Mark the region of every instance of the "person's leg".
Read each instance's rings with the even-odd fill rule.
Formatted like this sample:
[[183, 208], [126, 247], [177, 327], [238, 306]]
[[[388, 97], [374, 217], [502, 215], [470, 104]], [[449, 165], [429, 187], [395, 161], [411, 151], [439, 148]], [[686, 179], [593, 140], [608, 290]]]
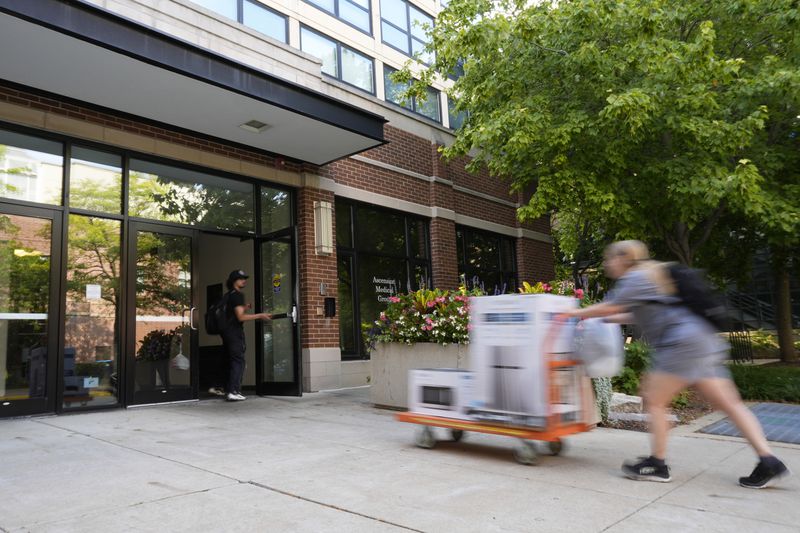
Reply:
[[669, 405], [675, 396], [689, 385], [688, 381], [676, 375], [660, 372], [646, 373], [642, 385], [642, 395], [645, 409], [650, 417], [649, 424], [652, 442], [652, 456], [660, 460], [664, 460], [666, 456], [666, 449], [668, 433], [670, 428], [670, 423], [667, 419]]
[[759, 422], [753, 413], [745, 406], [735, 385], [732, 381], [726, 378], [707, 378], [696, 383], [696, 388], [713, 407], [725, 413], [748, 441], [760, 457], [773, 455]]
[[642, 394], [646, 410], [650, 416], [650, 428], [652, 443], [652, 454], [648, 457], [623, 463], [622, 471], [630, 479], [660, 482], [667, 482], [671, 481], [670, 469], [665, 462], [667, 436], [669, 429], [669, 423], [667, 419], [667, 408], [672, 399], [676, 394], [687, 386], [687, 381], [675, 375], [655, 372], [646, 374], [642, 386]]
[[759, 461], [755, 468], [749, 476], [739, 478], [739, 485], [749, 488], [765, 488], [790, 475], [788, 468], [776, 457], [772, 453], [767, 441], [760, 423], [756, 417], [744, 404], [734, 383], [729, 378], [708, 378], [697, 383], [697, 388], [704, 397], [716, 408], [724, 412], [736, 426], [751, 445], [759, 457]]

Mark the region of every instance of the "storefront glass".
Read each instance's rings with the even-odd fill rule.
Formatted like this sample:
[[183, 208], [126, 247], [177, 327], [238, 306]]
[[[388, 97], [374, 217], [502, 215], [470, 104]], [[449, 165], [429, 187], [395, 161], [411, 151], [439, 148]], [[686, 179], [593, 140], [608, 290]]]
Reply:
[[62, 205], [63, 169], [63, 144], [10, 131], [0, 130], [0, 197], [52, 205]]
[[120, 214], [122, 209], [122, 156], [74, 146], [71, 153], [70, 162], [70, 171], [69, 204], [70, 208], [77, 208], [106, 213]]
[[65, 409], [80, 406], [94, 406], [116, 404], [118, 400], [119, 314], [121, 294], [120, 278], [121, 256], [121, 221], [70, 214], [68, 230], [67, 280], [64, 353], [64, 382], [63, 405]]
[[368, 356], [362, 342], [361, 324], [375, 321], [393, 295], [407, 292], [430, 285], [429, 225], [427, 220], [405, 214], [337, 199], [336, 206], [336, 225], [339, 285], [338, 289], [339, 307], [340, 345], [344, 359], [363, 358]]
[[224, 230], [254, 231], [253, 185], [200, 172], [162, 164], [133, 159], [130, 163], [129, 192], [129, 214], [138, 217]]
[[468, 288], [480, 288], [489, 294], [499, 294], [516, 292], [517, 286], [517, 277], [515, 247], [514, 239], [503, 235], [479, 230], [463, 226], [457, 226], [456, 231], [459, 274], [465, 282]]

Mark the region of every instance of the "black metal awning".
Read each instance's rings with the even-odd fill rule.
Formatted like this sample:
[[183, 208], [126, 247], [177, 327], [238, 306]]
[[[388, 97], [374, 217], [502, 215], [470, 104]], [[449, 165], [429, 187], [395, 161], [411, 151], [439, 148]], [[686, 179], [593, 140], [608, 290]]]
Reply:
[[[380, 116], [219, 55], [97, 7], [73, 0], [0, 0], [0, 79], [102, 108], [141, 117], [150, 121], [299, 160], [321, 165], [385, 143], [383, 132], [384, 118]], [[244, 130], [241, 125], [254, 120], [268, 126], [260, 131]]]

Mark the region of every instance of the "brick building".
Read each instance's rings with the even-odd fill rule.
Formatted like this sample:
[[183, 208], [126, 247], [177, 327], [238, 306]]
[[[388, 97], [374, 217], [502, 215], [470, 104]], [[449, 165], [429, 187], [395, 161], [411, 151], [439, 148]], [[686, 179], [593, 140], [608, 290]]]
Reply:
[[255, 310], [278, 314], [271, 323], [246, 323], [247, 353], [246, 389], [262, 394], [288, 394], [366, 384], [371, 367], [360, 338], [360, 322], [372, 320], [389, 294], [425, 287], [455, 288], [463, 279], [490, 292], [513, 291], [521, 280], [551, 279], [554, 270], [548, 220], [519, 224], [514, 213], [524, 197], [509, 194], [507, 184], [484, 174], [466, 173], [464, 160], [443, 163], [437, 149], [453, 141], [453, 129], [463, 120], [449, 109], [444, 85], [431, 87], [426, 102], [400, 102], [389, 73], [402, 66], [425, 40], [413, 21], [430, 22], [442, 6], [433, 0], [161, 0], [41, 0], [36, 2], [0, 0], [0, 257], [0, 383], [0, 417], [199, 399], [220, 374], [220, 341], [202, 328], [204, 310], [222, 295], [228, 272], [241, 268], [251, 275], [245, 296]]

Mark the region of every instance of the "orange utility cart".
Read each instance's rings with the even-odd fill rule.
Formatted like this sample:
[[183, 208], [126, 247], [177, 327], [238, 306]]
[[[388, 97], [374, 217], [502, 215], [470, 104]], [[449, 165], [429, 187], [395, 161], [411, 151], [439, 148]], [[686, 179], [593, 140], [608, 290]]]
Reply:
[[[397, 415], [397, 420], [419, 425], [415, 440], [416, 445], [423, 448], [433, 448], [437, 442], [432, 427], [448, 428], [453, 441], [459, 441], [466, 432], [486, 433], [514, 437], [520, 439], [520, 445], [513, 450], [514, 458], [521, 464], [532, 465], [538, 463], [538, 455], [534, 441], [546, 442], [549, 452], [557, 456], [563, 449], [563, 437], [588, 431], [596, 426], [596, 410], [590, 380], [583, 375], [581, 363], [573, 360], [554, 360], [550, 357], [548, 364], [546, 385], [549, 389], [549, 412], [541, 426], [531, 427], [486, 421], [476, 421], [436, 416], [411, 412], [404, 412]], [[580, 402], [575, 410], [578, 397]]]

